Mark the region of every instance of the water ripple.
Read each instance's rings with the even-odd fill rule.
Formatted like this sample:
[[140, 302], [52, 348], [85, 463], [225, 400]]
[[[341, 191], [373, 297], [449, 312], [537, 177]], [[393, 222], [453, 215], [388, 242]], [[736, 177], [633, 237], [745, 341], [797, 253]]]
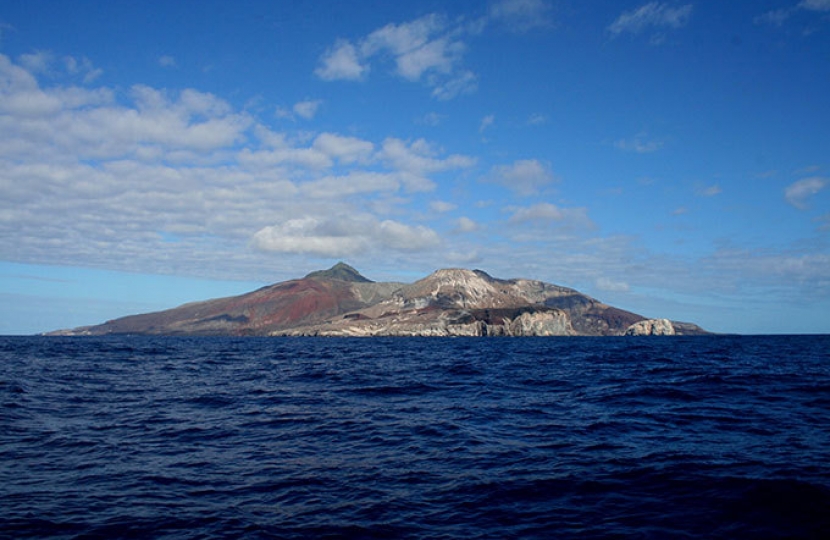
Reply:
[[438, 339], [0, 338], [0, 537], [17, 538], [689, 538], [821, 538], [830, 528], [830, 337], [725, 337], [658, 339], [575, 338], [561, 339]]

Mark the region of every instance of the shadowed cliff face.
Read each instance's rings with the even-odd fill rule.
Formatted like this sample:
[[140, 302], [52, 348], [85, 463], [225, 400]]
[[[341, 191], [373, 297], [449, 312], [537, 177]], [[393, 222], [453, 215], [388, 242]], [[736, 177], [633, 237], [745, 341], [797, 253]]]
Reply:
[[[606, 305], [575, 290], [534, 280], [520, 279], [504, 280], [494, 278], [479, 270], [451, 269], [440, 270], [412, 284], [371, 282], [348, 265], [339, 263], [331, 269], [312, 273], [301, 279], [286, 281], [239, 296], [192, 303], [164, 311], [125, 317], [97, 325], [52, 333], [64, 335], [148, 334], [153, 335], [262, 335], [383, 336], [538, 336], [561, 335], [624, 335], [635, 322], [643, 326], [645, 317]], [[705, 333], [698, 327], [688, 323], [676, 323], [675, 334]]]

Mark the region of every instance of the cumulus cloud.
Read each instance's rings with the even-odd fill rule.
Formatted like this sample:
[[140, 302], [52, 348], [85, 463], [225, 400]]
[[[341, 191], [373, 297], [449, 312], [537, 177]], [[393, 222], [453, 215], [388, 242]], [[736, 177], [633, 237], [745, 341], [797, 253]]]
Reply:
[[421, 117], [416, 119], [415, 123], [429, 126], [434, 127], [439, 125], [443, 120], [446, 116], [434, 112], [430, 112]]
[[278, 118], [283, 118], [291, 120], [295, 120], [299, 117], [305, 120], [310, 120], [314, 118], [323, 102], [322, 100], [306, 100], [295, 103], [291, 108], [280, 107], [282, 106], [276, 108], [275, 113]]
[[523, 196], [528, 196], [538, 193], [541, 188], [554, 182], [555, 178], [549, 166], [537, 160], [518, 160], [510, 165], [494, 166], [485, 180], [500, 184]]
[[367, 238], [355, 232], [355, 222], [333, 221], [326, 222], [312, 217], [288, 220], [278, 225], [267, 226], [256, 232], [253, 236], [253, 243], [260, 249], [268, 251], [291, 253], [310, 253], [316, 255], [328, 257], [342, 257], [351, 256], [364, 252], [368, 247]]
[[358, 56], [357, 48], [349, 42], [345, 40], [338, 40], [335, 45], [326, 51], [320, 60], [320, 65], [316, 68], [314, 73], [324, 81], [343, 80], [360, 80], [369, 70], [369, 66], [362, 64]]
[[369, 160], [374, 150], [374, 144], [368, 141], [354, 137], [344, 136], [333, 133], [322, 133], [316, 137], [313, 143], [314, 148], [333, 158], [337, 159], [342, 163], [350, 164], [357, 162], [364, 162]]
[[359, 255], [370, 250], [419, 251], [437, 246], [440, 242], [440, 238], [434, 230], [421, 225], [414, 226], [391, 220], [379, 221], [370, 215], [359, 217], [340, 217], [325, 219], [310, 217], [288, 220], [281, 224], [264, 227], [254, 234], [253, 241], [257, 248], [268, 251], [288, 253], [309, 254], [327, 257], [347, 257]]
[[479, 224], [473, 220], [465, 216], [462, 216], [456, 220], [456, 232], [466, 233], [473, 232], [479, 229]]
[[321, 100], [307, 100], [296, 103], [293, 107], [293, 112], [298, 116], [307, 120], [314, 118], [322, 102]]
[[615, 36], [625, 33], [638, 34], [648, 29], [680, 28], [688, 22], [692, 11], [692, 4], [677, 6], [655, 1], [643, 5], [635, 9], [623, 12], [608, 28], [609, 32]]
[[35, 51], [37, 52], [22, 54], [18, 59], [20, 65], [30, 72], [36, 74], [45, 74], [50, 72], [55, 61], [55, 57], [51, 52], [45, 51]]
[[321, 56], [315, 73], [321, 80], [361, 80], [368, 74], [373, 63], [391, 62], [394, 67], [393, 73], [406, 81], [423, 83], [431, 89], [431, 96], [439, 100], [448, 100], [478, 90], [478, 76], [463, 66], [464, 55], [468, 48], [468, 38], [482, 32], [490, 23], [501, 22], [513, 31], [524, 31], [548, 24], [548, 5], [541, 0], [503, 0], [492, 5], [487, 15], [472, 23], [460, 19], [452, 21], [440, 14], [432, 13], [407, 22], [387, 24], [354, 41], [340, 39]]
[[302, 183], [299, 188], [303, 194], [316, 198], [322, 198], [337, 199], [354, 195], [376, 193], [393, 193], [403, 189], [408, 192], [428, 191], [433, 187], [431, 183], [424, 185], [420, 182], [427, 180], [418, 178], [414, 180], [407, 173], [393, 172], [352, 171], [347, 174], [336, 176], [327, 176]]
[[103, 70], [95, 67], [87, 57], [76, 58], [72, 56], [66, 56], [59, 60], [51, 51], [37, 51], [32, 53], [22, 54], [18, 59], [19, 64], [29, 72], [38, 75], [47, 75], [51, 77], [59, 77], [64, 74], [81, 79], [84, 84], [91, 83], [103, 74]]
[[84, 84], [90, 84], [103, 74], [103, 69], [94, 67], [92, 63], [88, 58], [84, 57], [77, 59], [71, 56], [64, 57], [64, 62], [67, 72], [71, 75], [80, 76]]
[[422, 81], [433, 89], [431, 94], [439, 100], [446, 100], [474, 90], [476, 85], [476, 76], [470, 71], [461, 69], [461, 62], [467, 45], [460, 39], [457, 27], [450, 26], [445, 17], [435, 14], [430, 14], [415, 20], [398, 24], [388, 24], [374, 31], [356, 43], [340, 40], [322, 56], [315, 74], [323, 80], [359, 80], [369, 71], [371, 62], [389, 59], [394, 65], [394, 73], [405, 80], [412, 82]]
[[459, 73], [448, 79], [443, 80], [433, 77], [430, 82], [434, 85], [432, 96], [439, 100], [444, 101], [452, 99], [458, 96], [475, 92], [478, 86], [478, 77], [471, 71], [467, 70]]
[[819, 177], [810, 177], [798, 181], [788, 186], [785, 190], [785, 199], [793, 206], [802, 210], [806, 209], [808, 206], [809, 199], [824, 189], [828, 184], [828, 179]]
[[0, 111], [7, 115], [2, 119], [7, 137], [15, 142], [15, 151], [37, 153], [47, 149], [62, 154], [68, 151], [80, 158], [109, 158], [139, 155], [156, 151], [169, 155], [174, 151], [207, 151], [231, 145], [244, 139], [244, 133], [253, 121], [245, 113], [232, 113], [227, 103], [210, 94], [187, 90], [174, 95], [137, 84], [131, 89], [132, 107], [115, 103], [113, 91], [106, 89], [87, 90], [75, 87], [53, 87], [42, 90], [32, 75], [11, 63], [4, 57], [0, 57], [0, 79], [4, 83]]
[[435, 13], [407, 23], [389, 24], [373, 32], [362, 42], [361, 51], [366, 58], [381, 54], [389, 54], [396, 64], [396, 73], [407, 80], [418, 81], [426, 72], [449, 73], [460, 60], [465, 48], [464, 44], [444, 33], [447, 27], [446, 21]]
[[439, 172], [447, 170], [469, 168], [476, 164], [475, 158], [458, 154], [454, 154], [444, 158], [440, 158], [440, 151], [433, 145], [423, 139], [419, 139], [409, 142], [396, 138], [391, 137], [384, 140], [382, 146], [379, 157], [398, 169], [418, 175]]

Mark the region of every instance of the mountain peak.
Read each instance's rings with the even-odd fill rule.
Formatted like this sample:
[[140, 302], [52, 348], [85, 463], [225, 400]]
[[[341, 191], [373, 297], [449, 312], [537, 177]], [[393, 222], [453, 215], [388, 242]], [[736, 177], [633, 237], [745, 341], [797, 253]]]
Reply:
[[327, 270], [314, 271], [305, 276], [307, 278], [330, 279], [345, 281], [367, 283], [373, 282], [363, 276], [354, 268], [347, 264], [342, 262], [339, 262]]

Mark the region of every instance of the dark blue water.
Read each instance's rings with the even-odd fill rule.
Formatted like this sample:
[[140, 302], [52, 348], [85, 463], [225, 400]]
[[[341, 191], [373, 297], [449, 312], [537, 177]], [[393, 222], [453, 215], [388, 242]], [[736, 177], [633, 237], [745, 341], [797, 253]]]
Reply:
[[11, 538], [688, 538], [828, 538], [830, 533], [830, 337], [788, 337], [410, 339], [0, 338], [0, 536]]

